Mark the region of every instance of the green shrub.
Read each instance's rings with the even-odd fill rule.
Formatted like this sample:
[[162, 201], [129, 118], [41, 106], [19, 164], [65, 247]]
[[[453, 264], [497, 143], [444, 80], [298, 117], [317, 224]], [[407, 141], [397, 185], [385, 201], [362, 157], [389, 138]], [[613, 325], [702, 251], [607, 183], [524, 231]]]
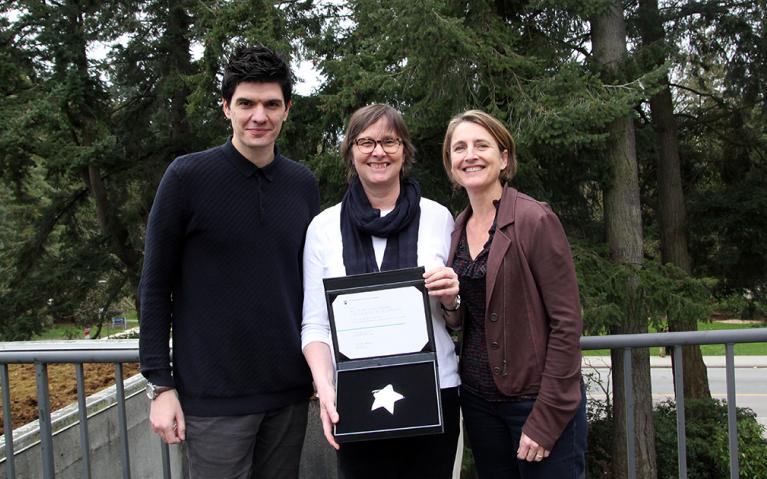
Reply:
[[[729, 477], [729, 466], [727, 405], [724, 401], [704, 399], [685, 401], [686, 420], [687, 456], [688, 478], [717, 479]], [[764, 427], [758, 423], [754, 412], [747, 408], [737, 408], [737, 422], [740, 475], [742, 479], [754, 479], [767, 477], [767, 442], [764, 438]], [[676, 407], [673, 401], [669, 400], [658, 405], [655, 409], [656, 449], [659, 479], [678, 478], [676, 419]]]
[[589, 398], [587, 405], [588, 433], [588, 439], [586, 457], [586, 475], [589, 479], [606, 478], [612, 477], [611, 462], [612, 445], [614, 441], [612, 414], [611, 406], [609, 402]]
[[[687, 400], [685, 404], [686, 414], [687, 464], [689, 478], [702, 479], [720, 479], [729, 477], [729, 462], [727, 416], [727, 404], [723, 401], [706, 399], [702, 400]], [[753, 411], [747, 408], [737, 408], [737, 420], [740, 479], [767, 479], [767, 442], [764, 437], [764, 427], [759, 424]], [[604, 401], [590, 400], [589, 405], [589, 428], [587, 456], [587, 475], [590, 479], [611, 477], [611, 456], [614, 437], [611, 415]], [[676, 407], [674, 401], [668, 400], [656, 406], [654, 412], [655, 439], [658, 479], [674, 479], [678, 478], [676, 419]]]
[[767, 296], [761, 286], [756, 288], [739, 290], [722, 297], [717, 298], [711, 308], [718, 314], [725, 315], [730, 318], [751, 319], [761, 319], [767, 317]]
[[460, 475], [460, 479], [478, 479], [478, 474], [476, 470], [475, 462], [473, 457], [473, 453], [468, 443], [468, 439], [464, 430], [464, 439], [465, 443], [464, 445], [462, 463]]

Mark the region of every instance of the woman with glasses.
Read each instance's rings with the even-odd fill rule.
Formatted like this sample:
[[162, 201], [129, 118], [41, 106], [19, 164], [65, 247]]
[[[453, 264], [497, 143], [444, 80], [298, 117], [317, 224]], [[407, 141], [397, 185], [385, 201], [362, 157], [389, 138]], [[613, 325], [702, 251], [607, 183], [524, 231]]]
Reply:
[[[321, 419], [326, 440], [338, 451], [339, 471], [342, 478], [451, 478], [459, 428], [458, 384], [457, 359], [443, 316], [459, 308], [457, 277], [451, 268], [445, 267], [453, 223], [452, 217], [446, 208], [431, 200], [421, 197], [418, 183], [404, 174], [413, 161], [415, 151], [402, 116], [390, 106], [375, 104], [358, 109], [350, 119], [341, 148], [341, 154], [347, 169], [349, 185], [342, 202], [325, 210], [312, 221], [307, 232], [304, 254], [304, 298], [302, 336], [303, 351], [311, 370], [319, 398]], [[335, 407], [334, 368], [331, 355], [329, 323], [322, 278], [425, 266], [425, 283], [431, 297], [432, 322], [437, 355], [445, 430], [443, 434], [347, 443], [339, 447], [332, 434], [333, 426], [340, 419]]]
[[485, 112], [474, 110], [457, 115], [449, 123], [443, 144], [443, 164], [451, 180], [466, 190], [470, 204], [457, 218], [453, 233], [449, 263], [459, 275], [463, 332], [461, 362], [461, 404], [467, 434], [480, 478], [582, 478], [586, 440], [585, 395], [581, 379], [581, 358], [579, 340], [582, 328], [577, 281], [568, 241], [557, 217], [548, 206], [506, 185], [516, 172], [517, 164], [513, 138], [503, 124]]

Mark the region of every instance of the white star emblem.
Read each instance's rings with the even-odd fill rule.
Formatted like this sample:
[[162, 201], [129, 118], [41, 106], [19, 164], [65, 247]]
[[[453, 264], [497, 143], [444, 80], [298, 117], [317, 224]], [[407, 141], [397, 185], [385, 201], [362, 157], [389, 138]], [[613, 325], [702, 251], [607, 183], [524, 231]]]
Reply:
[[373, 390], [372, 393], [375, 399], [370, 411], [372, 411], [382, 407], [389, 411], [393, 416], [394, 412], [394, 403], [399, 400], [404, 399], [404, 396], [394, 391], [393, 386], [390, 384], [379, 390]]

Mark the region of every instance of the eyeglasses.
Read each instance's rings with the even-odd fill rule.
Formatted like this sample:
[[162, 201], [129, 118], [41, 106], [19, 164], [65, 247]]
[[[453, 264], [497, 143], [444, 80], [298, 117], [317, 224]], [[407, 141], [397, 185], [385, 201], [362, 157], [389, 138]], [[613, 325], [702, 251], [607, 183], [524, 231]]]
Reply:
[[398, 152], [403, 140], [396, 138], [385, 138], [381, 140], [375, 140], [371, 138], [359, 138], [353, 141], [361, 153], [366, 154], [372, 153], [375, 149], [377, 144], [380, 144], [384, 152], [392, 154]]

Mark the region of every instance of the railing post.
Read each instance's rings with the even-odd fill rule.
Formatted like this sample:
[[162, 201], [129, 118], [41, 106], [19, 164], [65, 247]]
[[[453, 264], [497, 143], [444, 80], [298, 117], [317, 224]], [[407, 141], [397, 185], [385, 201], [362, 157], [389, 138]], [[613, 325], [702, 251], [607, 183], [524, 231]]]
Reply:
[[39, 362], [35, 362], [39, 419], [41, 450], [43, 470], [43, 477], [46, 479], [54, 479], [55, 473], [52, 440], [51, 412], [50, 407], [48, 372], [46, 363]]
[[2, 383], [3, 403], [3, 422], [5, 442], [6, 472], [7, 479], [13, 479], [16, 477], [15, 468], [15, 463], [13, 437], [13, 433], [9, 379], [8, 368], [8, 364], [1, 364], [0, 373]]
[[171, 477], [170, 461], [169, 450], [169, 445], [159, 438], [161, 449], [161, 455], [163, 474], [163, 479], [170, 479]]
[[726, 343], [726, 373], [727, 395], [728, 419], [729, 459], [730, 457], [730, 479], [739, 479], [738, 437], [737, 432], [736, 403], [734, 365], [734, 347], [733, 343]]
[[122, 363], [115, 363], [115, 370], [117, 405], [118, 417], [121, 440], [121, 449], [122, 463], [123, 479], [130, 479], [131, 475], [130, 470], [130, 460], [127, 425], [125, 399], [123, 376], [123, 370]]
[[90, 449], [88, 425], [87, 405], [86, 401], [84, 379], [83, 363], [76, 363], [75, 366], [77, 389], [77, 394], [79, 421], [80, 436], [83, 466], [82, 475], [83, 479], [90, 479], [91, 475]]
[[628, 479], [636, 479], [635, 430], [634, 411], [635, 407], [633, 389], [632, 360], [632, 348], [624, 348], [623, 351], [624, 362], [623, 366], [624, 380], [624, 386], [626, 409], [626, 430]]
[[674, 380], [674, 384], [676, 404], [676, 421], [678, 449], [678, 477], [681, 479], [687, 479], [686, 446], [685, 404], [684, 390], [683, 367], [683, 347], [679, 345], [675, 345], [673, 354]]

